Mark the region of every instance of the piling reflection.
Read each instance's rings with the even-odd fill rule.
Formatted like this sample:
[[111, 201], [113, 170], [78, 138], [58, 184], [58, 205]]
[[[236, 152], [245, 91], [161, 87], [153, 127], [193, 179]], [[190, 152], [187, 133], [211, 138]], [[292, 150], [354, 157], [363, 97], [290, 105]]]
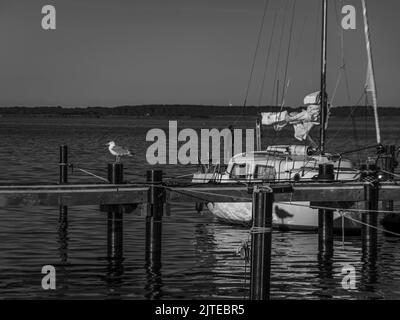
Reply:
[[58, 276], [57, 287], [61, 290], [58, 290], [58, 298], [60, 299], [64, 297], [64, 291], [68, 288], [68, 284], [69, 274], [67, 265], [68, 263], [68, 240], [69, 242], [68, 233], [68, 206], [59, 206], [59, 217], [57, 229], [58, 233], [58, 250], [59, 254], [60, 264], [57, 268], [57, 272]]
[[123, 211], [121, 206], [117, 205], [110, 205], [108, 209], [107, 226], [107, 259], [108, 263], [107, 268], [107, 273], [106, 280], [109, 291], [112, 297], [118, 297], [118, 293], [123, 284], [122, 277], [124, 272], [123, 259]]
[[161, 265], [161, 255], [162, 247], [161, 243], [162, 233], [162, 218], [155, 218], [147, 215], [146, 220], [146, 230], [145, 253], [145, 262], [146, 278], [145, 293], [144, 295], [146, 299], [156, 300], [162, 298], [162, 290], [163, 282], [162, 284]]
[[58, 247], [61, 264], [66, 264], [68, 259], [68, 207], [66, 206], [60, 206], [59, 218], [58, 225], [58, 241], [59, 247]]
[[332, 298], [332, 296], [327, 289], [331, 287], [334, 281], [333, 260], [333, 250], [320, 250], [317, 257], [318, 273], [320, 292], [316, 293], [320, 296], [326, 298]]
[[317, 258], [318, 264], [318, 278], [324, 282], [327, 280], [332, 280], [333, 278], [333, 250], [329, 250], [327, 251], [320, 251]]
[[378, 255], [377, 238], [377, 230], [364, 225], [362, 228], [362, 255], [361, 259], [362, 263], [361, 276], [361, 281], [365, 287], [367, 291], [372, 292], [374, 291], [374, 284], [376, 284], [378, 280], [377, 259]]

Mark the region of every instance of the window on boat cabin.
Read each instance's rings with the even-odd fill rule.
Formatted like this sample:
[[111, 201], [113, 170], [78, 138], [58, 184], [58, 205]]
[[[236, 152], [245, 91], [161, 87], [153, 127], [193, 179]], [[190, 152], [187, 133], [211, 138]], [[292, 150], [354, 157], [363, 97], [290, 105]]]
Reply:
[[271, 166], [261, 165], [256, 165], [254, 176], [254, 178], [259, 179], [267, 180], [271, 180], [275, 179], [276, 173], [275, 167]]
[[244, 164], [234, 164], [231, 170], [230, 177], [234, 179], [242, 179], [247, 177], [246, 163], [242, 163]]

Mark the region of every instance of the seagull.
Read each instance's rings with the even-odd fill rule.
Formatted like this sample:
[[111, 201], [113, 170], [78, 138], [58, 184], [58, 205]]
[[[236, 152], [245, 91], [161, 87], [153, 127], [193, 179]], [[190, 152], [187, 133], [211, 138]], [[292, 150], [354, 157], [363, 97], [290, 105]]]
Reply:
[[117, 145], [116, 144], [114, 141], [111, 141], [106, 144], [106, 145], [112, 155], [116, 156], [116, 162], [119, 163], [122, 156], [132, 156], [131, 152], [129, 150]]

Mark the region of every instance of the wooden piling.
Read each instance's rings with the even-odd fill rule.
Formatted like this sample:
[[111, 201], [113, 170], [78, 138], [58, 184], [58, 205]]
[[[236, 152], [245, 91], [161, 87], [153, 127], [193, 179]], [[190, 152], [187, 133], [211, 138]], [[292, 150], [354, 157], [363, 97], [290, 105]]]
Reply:
[[[107, 256], [110, 261], [122, 262], [123, 258], [123, 209], [121, 205], [116, 204], [108, 205], [107, 228]], [[111, 184], [123, 184], [123, 167], [122, 163], [108, 163], [108, 179]]]
[[[361, 227], [361, 231], [363, 247], [368, 248], [375, 250], [377, 246], [377, 232], [378, 216], [377, 209], [378, 211], [379, 191], [379, 184], [376, 182], [372, 182], [364, 186], [365, 198], [364, 207], [367, 212], [362, 214], [362, 219], [361, 217], [363, 223]], [[373, 211], [369, 213], [368, 211]]]
[[272, 215], [274, 196], [272, 190], [263, 188], [254, 188], [253, 195], [252, 214], [253, 226], [251, 232], [251, 263], [250, 286], [250, 300], [265, 300], [269, 299], [270, 289], [271, 248], [272, 232]]
[[[378, 218], [379, 188], [380, 188], [376, 171], [372, 171], [377, 168], [374, 166], [372, 167], [368, 167], [369, 172], [372, 174], [369, 176], [376, 179], [374, 181], [364, 185], [364, 207], [366, 211], [362, 215], [361, 219], [363, 223], [361, 226], [362, 248], [362, 278], [364, 283], [368, 284], [375, 283], [377, 279], [376, 274], [376, 268], [378, 245], [378, 232], [377, 234]], [[374, 212], [367, 212], [370, 210]]]
[[261, 151], [262, 146], [261, 135], [261, 120], [259, 116], [256, 121], [256, 151]]
[[109, 163], [108, 166], [108, 179], [111, 184], [122, 184], [123, 182], [123, 164], [121, 163]]
[[[318, 209], [318, 245], [320, 253], [329, 253], [333, 252], [333, 210], [323, 209]], [[330, 182], [334, 180], [334, 168], [333, 164], [325, 163], [327, 164], [319, 164], [319, 172], [317, 180], [321, 182]], [[331, 203], [327, 202], [321, 202], [316, 204], [319, 206], [328, 207], [332, 207]]]
[[[384, 148], [384, 153], [382, 167], [386, 172], [394, 173], [395, 167], [397, 166], [396, 155], [396, 146], [394, 145], [385, 145]], [[389, 200], [387, 201], [382, 201], [382, 209], [386, 211], [393, 211], [394, 205], [393, 200]], [[384, 173], [383, 176], [386, 180], [393, 180], [394, 176], [388, 173]]]
[[150, 184], [148, 193], [149, 205], [148, 216], [151, 216], [159, 220], [163, 215], [164, 206], [165, 200], [165, 189], [162, 185], [162, 178], [163, 174], [162, 170], [148, 170], [146, 174], [146, 181]]
[[204, 207], [204, 203], [202, 202], [196, 202], [195, 205], [195, 209], [197, 213], [201, 213], [203, 211]]
[[64, 184], [68, 183], [68, 165], [69, 167], [68, 160], [68, 146], [65, 145], [61, 145], [60, 147], [59, 170], [60, 170], [59, 181], [60, 184]]

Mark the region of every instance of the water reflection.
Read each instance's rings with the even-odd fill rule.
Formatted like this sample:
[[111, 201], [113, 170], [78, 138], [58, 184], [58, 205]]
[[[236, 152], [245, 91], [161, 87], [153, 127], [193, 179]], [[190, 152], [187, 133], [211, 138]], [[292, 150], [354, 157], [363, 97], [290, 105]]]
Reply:
[[144, 295], [146, 299], [157, 300], [162, 297], [162, 289], [163, 285], [162, 280], [161, 270], [162, 262], [161, 264], [162, 238], [162, 218], [157, 219], [152, 217], [146, 217], [146, 230], [145, 253], [145, 264], [146, 276], [145, 293]]
[[63, 298], [67, 289], [68, 291], [68, 280], [69, 276], [68, 265], [68, 240], [69, 242], [68, 233], [68, 206], [59, 206], [59, 217], [57, 229], [58, 233], [58, 250], [59, 254], [60, 264], [56, 266], [57, 272], [58, 276], [57, 280], [58, 279], [62, 281], [57, 281], [58, 292], [58, 297], [59, 299]]
[[[371, 242], [371, 239], [362, 239], [362, 255], [361, 260], [362, 264], [361, 273], [361, 282], [363, 285], [365, 290], [369, 292], [374, 292], [374, 286], [378, 281], [378, 270], [377, 266], [378, 250], [376, 239]], [[377, 234], [372, 237], [376, 238]]]
[[59, 249], [58, 247], [61, 264], [66, 264], [68, 259], [68, 207], [64, 206], [60, 206], [59, 210], [60, 210], [59, 214], [58, 229], [58, 239]]
[[120, 292], [123, 285], [123, 281], [122, 279], [124, 272], [124, 267], [123, 263], [124, 259], [123, 252], [123, 206], [115, 205], [108, 206], [107, 223], [107, 261], [108, 261], [106, 279], [107, 286], [110, 298], [120, 298], [121, 296]]

